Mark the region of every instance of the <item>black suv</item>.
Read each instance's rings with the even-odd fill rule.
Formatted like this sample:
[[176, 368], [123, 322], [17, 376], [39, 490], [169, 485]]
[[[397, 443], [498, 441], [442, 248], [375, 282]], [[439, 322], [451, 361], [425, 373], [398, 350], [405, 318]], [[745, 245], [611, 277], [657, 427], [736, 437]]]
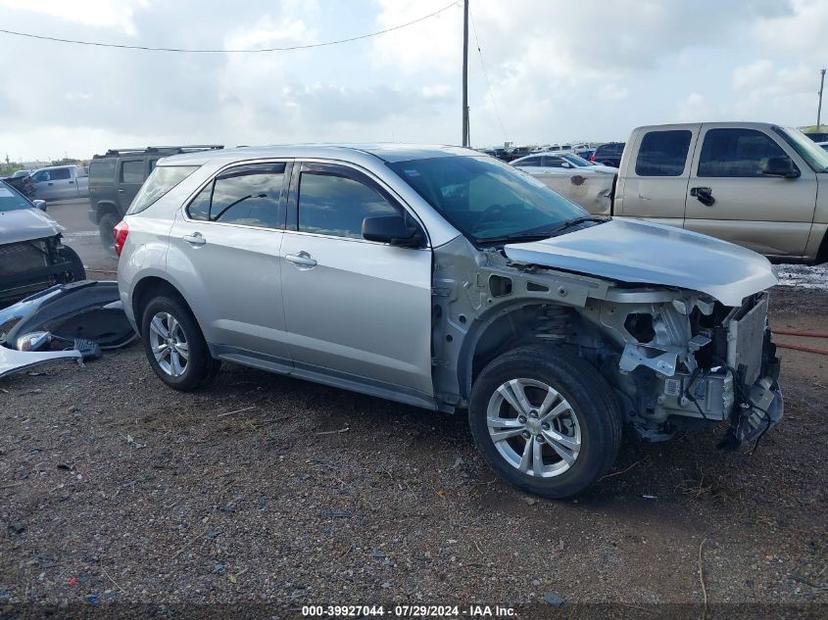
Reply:
[[619, 168], [622, 155], [625, 147], [625, 143], [616, 142], [612, 142], [598, 146], [590, 160], [596, 163]]
[[189, 146], [152, 146], [144, 148], [124, 149], [110, 149], [103, 155], [95, 155], [89, 166], [89, 181], [90, 203], [89, 220], [98, 227], [101, 241], [107, 247], [113, 247], [113, 228], [123, 217], [143, 183], [152, 171], [160, 158], [192, 151], [222, 149], [223, 145], [191, 145]]

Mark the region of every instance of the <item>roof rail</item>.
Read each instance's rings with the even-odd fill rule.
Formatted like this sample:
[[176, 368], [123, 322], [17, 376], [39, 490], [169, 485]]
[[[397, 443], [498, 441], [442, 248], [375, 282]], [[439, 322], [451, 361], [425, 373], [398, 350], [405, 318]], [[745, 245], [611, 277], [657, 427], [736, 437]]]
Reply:
[[224, 145], [216, 145], [207, 144], [203, 145], [181, 145], [159, 146], [153, 146], [130, 148], [120, 148], [108, 149], [104, 155], [94, 155], [92, 159], [112, 156], [116, 156], [124, 154], [153, 153], [163, 152], [168, 154], [181, 153], [204, 150], [216, 150], [223, 149]]

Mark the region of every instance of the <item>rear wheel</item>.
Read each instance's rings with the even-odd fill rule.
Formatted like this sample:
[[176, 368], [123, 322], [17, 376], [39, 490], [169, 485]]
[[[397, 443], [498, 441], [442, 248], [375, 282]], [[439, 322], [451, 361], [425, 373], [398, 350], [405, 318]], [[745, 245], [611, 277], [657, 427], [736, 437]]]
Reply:
[[616, 457], [621, 442], [621, 416], [611, 388], [594, 368], [581, 359], [550, 346], [530, 346], [514, 350], [497, 358], [482, 371], [473, 387], [469, 410], [470, 426], [476, 445], [488, 463], [500, 477], [522, 490], [550, 498], [565, 498], [583, 491], [608, 471]]
[[182, 391], [191, 391], [205, 384], [214, 378], [220, 368], [220, 362], [212, 358], [202, 333], [189, 309], [176, 297], [159, 296], [152, 299], [146, 306], [143, 315], [141, 332], [148, 361], [156, 375], [165, 383], [174, 389]]
[[99, 235], [101, 242], [111, 253], [115, 254], [114, 245], [114, 234], [113, 230], [120, 220], [114, 213], [105, 213], [99, 221]]

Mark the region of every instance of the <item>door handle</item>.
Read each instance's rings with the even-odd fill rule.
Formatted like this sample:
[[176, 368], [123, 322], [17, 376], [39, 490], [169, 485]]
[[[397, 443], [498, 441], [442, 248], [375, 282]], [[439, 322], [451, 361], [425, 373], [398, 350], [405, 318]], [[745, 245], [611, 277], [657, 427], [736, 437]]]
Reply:
[[638, 198], [643, 201], [650, 201], [651, 199], [651, 198], [647, 196], [640, 193], [639, 192]]
[[125, 193], [126, 190], [122, 188], [117, 189], [118, 193]]
[[74, 184], [74, 181], [73, 180], [69, 180], [68, 183], [70, 184]]
[[193, 246], [202, 246], [206, 244], [206, 240], [201, 233], [197, 232], [187, 235], [183, 236], [182, 239], [189, 244]]
[[52, 186], [53, 184], [53, 182], [48, 182], [47, 184], [48, 186]]
[[690, 195], [697, 198], [697, 200], [706, 206], [711, 206], [715, 203], [715, 199], [713, 196], [711, 187], [694, 187], [690, 189]]
[[301, 251], [297, 254], [287, 254], [285, 257], [286, 260], [300, 267], [308, 268], [312, 268], [317, 265], [317, 261], [310, 256], [310, 254], [304, 251]]

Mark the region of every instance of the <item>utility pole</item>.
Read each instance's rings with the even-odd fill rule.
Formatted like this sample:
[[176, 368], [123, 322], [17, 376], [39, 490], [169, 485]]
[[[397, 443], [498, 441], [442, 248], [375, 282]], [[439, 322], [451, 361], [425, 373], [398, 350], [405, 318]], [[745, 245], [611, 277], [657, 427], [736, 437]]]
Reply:
[[462, 88], [462, 146], [469, 148], [470, 144], [469, 110], [468, 103], [468, 54], [469, 32], [469, 0], [464, 0], [464, 28], [463, 51]]
[[819, 92], [819, 99], [817, 119], [817, 132], [821, 131], [820, 130], [821, 120], [821, 113], [823, 93], [824, 82], [826, 71], [825, 67], [821, 71], [821, 80]]

